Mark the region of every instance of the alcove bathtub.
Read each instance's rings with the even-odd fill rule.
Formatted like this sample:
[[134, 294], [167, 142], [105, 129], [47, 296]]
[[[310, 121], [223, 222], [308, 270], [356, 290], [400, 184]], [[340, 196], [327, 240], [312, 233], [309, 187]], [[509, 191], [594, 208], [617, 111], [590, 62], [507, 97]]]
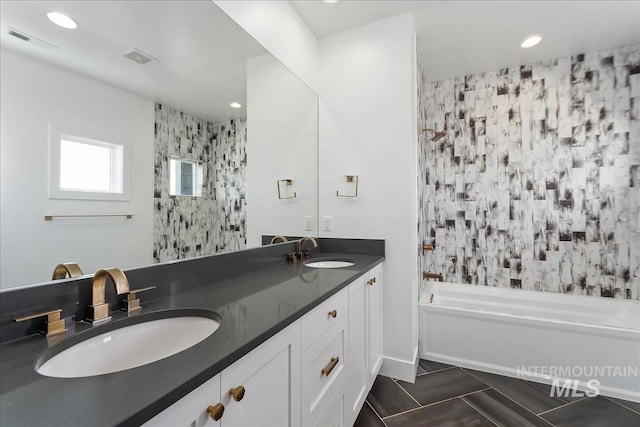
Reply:
[[599, 394], [640, 402], [640, 301], [559, 294], [471, 285], [428, 281], [421, 286], [419, 308], [419, 351], [422, 358], [498, 374], [551, 384], [556, 380], [570, 380], [582, 391], [594, 391], [588, 381], [599, 380]]

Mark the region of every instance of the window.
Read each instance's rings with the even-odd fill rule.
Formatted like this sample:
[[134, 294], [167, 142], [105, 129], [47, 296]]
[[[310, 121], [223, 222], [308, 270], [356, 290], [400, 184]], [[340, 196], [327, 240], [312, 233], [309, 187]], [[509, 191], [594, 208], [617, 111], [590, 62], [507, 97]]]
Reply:
[[52, 123], [51, 132], [50, 175], [49, 198], [70, 199], [111, 200], [128, 200], [128, 167], [127, 145], [60, 132]]

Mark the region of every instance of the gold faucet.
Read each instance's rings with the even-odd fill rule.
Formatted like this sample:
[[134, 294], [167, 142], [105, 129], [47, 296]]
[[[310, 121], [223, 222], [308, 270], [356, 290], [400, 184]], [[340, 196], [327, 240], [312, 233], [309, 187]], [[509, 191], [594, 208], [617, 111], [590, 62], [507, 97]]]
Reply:
[[296, 256], [300, 259], [306, 258], [310, 257], [310, 253], [309, 250], [305, 250], [303, 253], [302, 249], [301, 251], [302, 245], [305, 241], [309, 241], [313, 244], [313, 248], [317, 248], [318, 247], [318, 243], [317, 242], [314, 238], [308, 237], [304, 237], [298, 241], [297, 250]]
[[443, 282], [443, 276], [442, 274], [428, 273], [423, 271], [423, 280], [435, 280], [441, 282]]
[[54, 269], [52, 276], [52, 280], [56, 280], [65, 279], [67, 276], [71, 278], [78, 277], [84, 275], [80, 267], [77, 263], [73, 262], [68, 262], [66, 263], [61, 263], [57, 265]]
[[286, 237], [282, 236], [275, 236], [271, 239], [270, 244], [272, 244], [276, 243], [277, 240], [280, 240], [282, 242], [286, 242], [288, 241]]
[[106, 288], [107, 279], [111, 279], [116, 289], [116, 293], [119, 295], [130, 292], [129, 283], [124, 273], [119, 268], [106, 268], [96, 272], [92, 281], [92, 302], [90, 306], [91, 310], [91, 316], [88, 320], [92, 323], [107, 321], [111, 319], [109, 312], [109, 305], [106, 301]]

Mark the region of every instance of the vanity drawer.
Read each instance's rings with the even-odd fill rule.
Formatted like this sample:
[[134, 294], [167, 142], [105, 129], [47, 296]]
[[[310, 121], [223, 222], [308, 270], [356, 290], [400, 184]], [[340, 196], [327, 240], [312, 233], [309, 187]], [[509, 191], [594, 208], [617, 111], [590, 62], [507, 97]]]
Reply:
[[343, 316], [337, 320], [336, 324], [332, 327], [315, 342], [302, 355], [302, 425], [314, 425], [336, 395], [343, 394], [343, 387], [347, 374], [346, 350], [348, 342], [348, 316]]
[[302, 335], [301, 346], [302, 352], [306, 351], [322, 334], [337, 323], [348, 311], [348, 287], [346, 287], [338, 293], [322, 303], [301, 318], [301, 327]]

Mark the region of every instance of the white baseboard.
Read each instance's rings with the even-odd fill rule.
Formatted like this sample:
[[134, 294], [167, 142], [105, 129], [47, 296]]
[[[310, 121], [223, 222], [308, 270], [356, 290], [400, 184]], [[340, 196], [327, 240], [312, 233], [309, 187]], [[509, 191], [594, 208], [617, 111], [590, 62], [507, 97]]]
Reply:
[[418, 363], [418, 346], [415, 347], [413, 360], [405, 360], [383, 356], [383, 362], [379, 374], [385, 376], [398, 379], [407, 382], [414, 383], [415, 381]]

